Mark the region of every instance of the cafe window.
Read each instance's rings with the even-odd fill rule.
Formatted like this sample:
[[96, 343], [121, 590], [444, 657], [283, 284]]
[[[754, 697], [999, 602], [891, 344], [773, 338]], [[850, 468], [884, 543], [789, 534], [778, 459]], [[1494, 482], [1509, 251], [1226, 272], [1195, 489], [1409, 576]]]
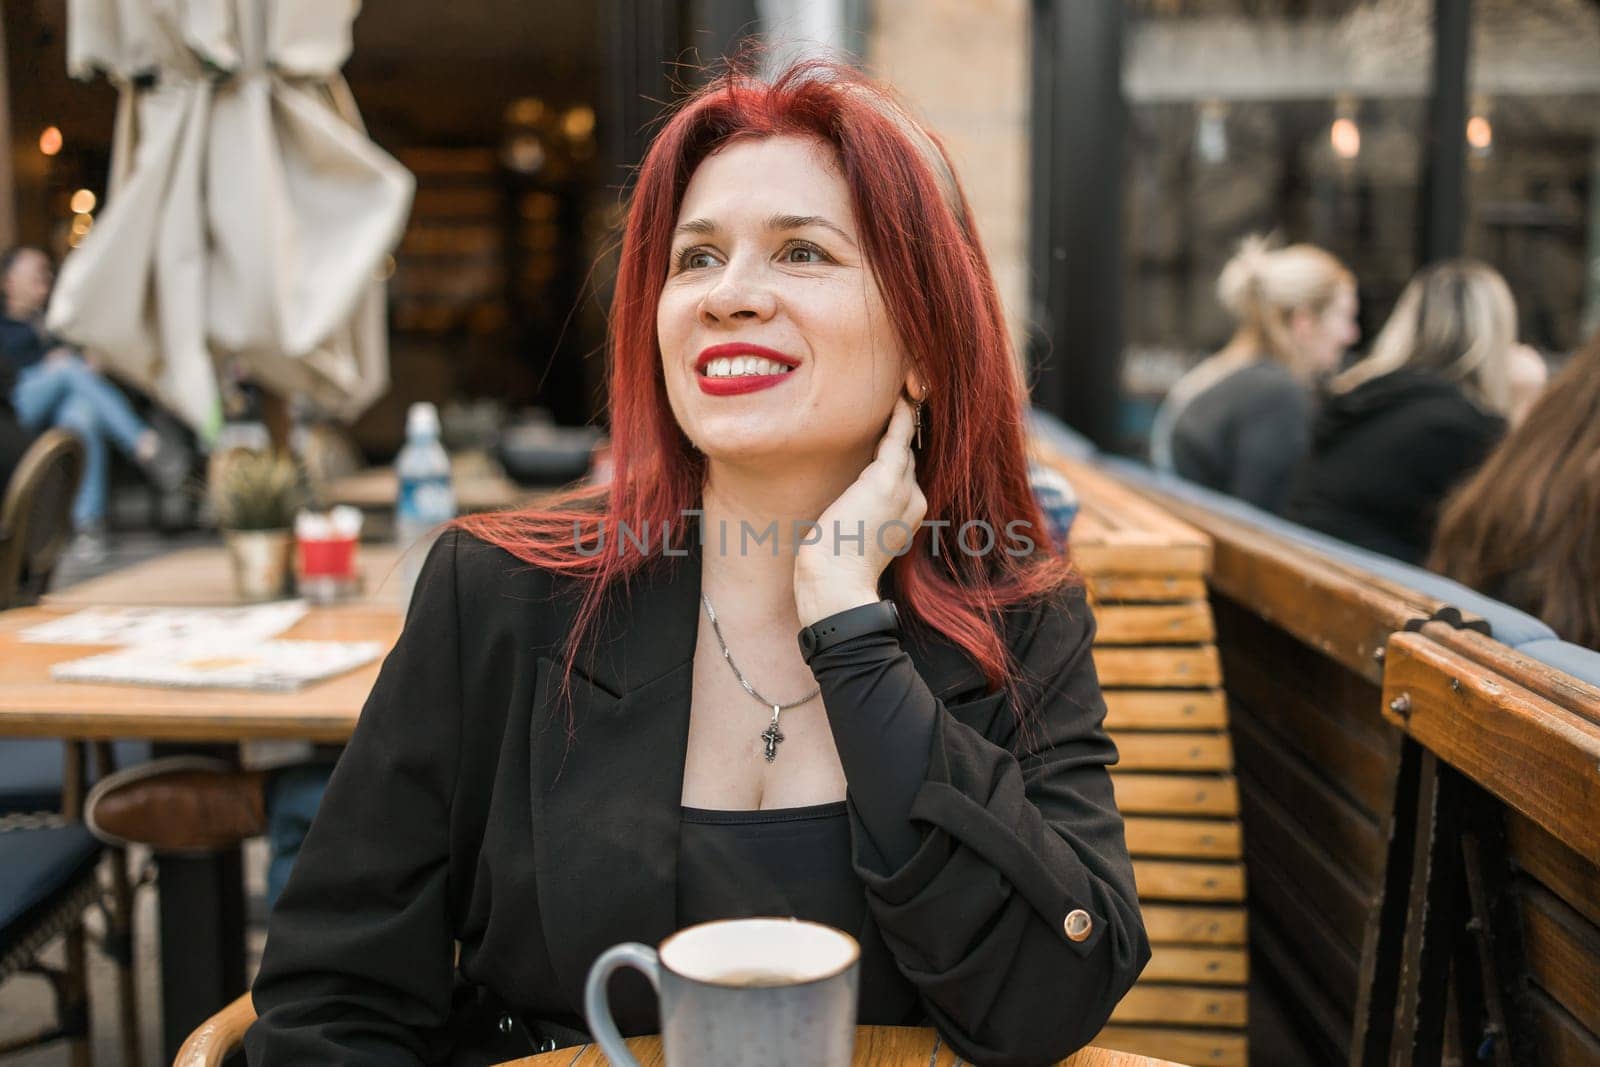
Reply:
[[[1258, 2], [1243, 0], [1142, 0], [1130, 6], [1123, 85], [1129, 106], [1126, 206], [1122, 443], [1140, 452], [1154, 411], [1177, 377], [1227, 340], [1233, 325], [1216, 298], [1216, 278], [1242, 238], [1256, 232], [1323, 246], [1347, 264], [1359, 280], [1361, 352], [1386, 319], [1401, 289], [1420, 263], [1418, 203], [1426, 165], [1428, 106], [1434, 41], [1432, 0], [1349, 0]], [[1504, 273], [1518, 301], [1523, 339], [1558, 359], [1600, 320], [1600, 8], [1586, 0], [1483, 0], [1473, 6], [1466, 190], [1461, 249]]]
[[1125, 217], [1126, 279], [1122, 438], [1140, 451], [1154, 411], [1177, 377], [1226, 342], [1234, 326], [1216, 297], [1217, 276], [1244, 236], [1273, 233], [1282, 243], [1309, 242], [1325, 248], [1346, 263], [1358, 278], [1362, 336], [1373, 335], [1415, 267], [1431, 32], [1426, 21], [1412, 28], [1405, 52], [1370, 50], [1372, 3], [1179, 3], [1150, 0], [1137, 4], [1128, 31], [1123, 82], [1129, 105], [1128, 180]]

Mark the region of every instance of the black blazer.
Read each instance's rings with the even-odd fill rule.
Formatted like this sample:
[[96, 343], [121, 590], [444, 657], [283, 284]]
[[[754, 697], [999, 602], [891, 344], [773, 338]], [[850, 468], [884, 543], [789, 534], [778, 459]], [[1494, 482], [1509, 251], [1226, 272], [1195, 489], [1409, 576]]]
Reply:
[[[273, 916], [254, 999], [260, 1017], [245, 1039], [252, 1064], [488, 1062], [582, 1040], [582, 989], [590, 962], [616, 941], [659, 942], [675, 930], [677, 846], [698, 614], [699, 554], [661, 561], [631, 582], [591, 643], [595, 656], [572, 682], [574, 735], [554, 707], [560, 678], [559, 645], [577, 607], [574, 586], [463, 533], [446, 533], [429, 555], [400, 640], [382, 669]], [[912, 860], [886, 876], [855, 860], [869, 903], [866, 937], [881, 937], [919, 995], [925, 1016], [968, 1059], [995, 1064], [1050, 1063], [1092, 1039], [1149, 958], [1132, 871], [1106, 767], [1116, 760], [1090, 655], [1093, 625], [1080, 591], [1009, 615], [1008, 642], [1025, 670], [1045, 683], [1035, 708], [1037, 755], [1015, 758], [1015, 715], [962, 652], [942, 639], [906, 637], [904, 649], [940, 707], [926, 776], [910, 814], [925, 836]], [[613, 994], [613, 1007], [625, 1032], [653, 1031], [658, 1023], [643, 980]], [[1063, 919], [1080, 907], [1093, 918], [1092, 933], [1080, 943], [1066, 937]], [[863, 836], [852, 802], [852, 837]]]

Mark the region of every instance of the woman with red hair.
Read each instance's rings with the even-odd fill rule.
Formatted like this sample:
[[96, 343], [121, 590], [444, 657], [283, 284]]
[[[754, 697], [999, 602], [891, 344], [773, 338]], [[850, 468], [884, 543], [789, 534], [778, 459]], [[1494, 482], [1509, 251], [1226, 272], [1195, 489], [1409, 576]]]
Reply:
[[[1092, 1039], [1150, 955], [1107, 768], [1116, 758], [1090, 653], [1094, 627], [1082, 589], [1029, 494], [1022, 392], [990, 271], [944, 151], [883, 89], [842, 66], [808, 62], [767, 81], [731, 72], [686, 101], [656, 136], [632, 193], [612, 314], [610, 385], [613, 480], [530, 511], [462, 520], [430, 552], [400, 640], [383, 669], [271, 921], [247, 1047], [252, 1063], [501, 1060], [584, 1040], [581, 996], [589, 964], [615, 941], [658, 942], [683, 925], [724, 917], [790, 914], [843, 928], [861, 943], [860, 1023], [935, 1025], [965, 1057], [992, 1064], [1051, 1063]], [[612, 1009], [625, 1033], [659, 1029], [649, 988], [626, 973], [612, 985]]]

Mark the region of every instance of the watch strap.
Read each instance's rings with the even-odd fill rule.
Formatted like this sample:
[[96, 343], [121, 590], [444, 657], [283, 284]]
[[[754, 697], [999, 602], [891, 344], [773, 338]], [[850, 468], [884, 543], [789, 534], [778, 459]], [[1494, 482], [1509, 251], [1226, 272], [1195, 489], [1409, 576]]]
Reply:
[[882, 632], [900, 633], [900, 620], [897, 608], [892, 600], [884, 599], [835, 613], [801, 630], [799, 640], [803, 657], [808, 664], [815, 655], [829, 648], [858, 636]]

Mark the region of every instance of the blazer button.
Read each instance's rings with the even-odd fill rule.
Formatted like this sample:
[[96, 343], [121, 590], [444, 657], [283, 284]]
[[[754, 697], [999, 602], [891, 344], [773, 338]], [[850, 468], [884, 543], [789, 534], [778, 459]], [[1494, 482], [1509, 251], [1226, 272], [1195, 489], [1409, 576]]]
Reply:
[[1082, 942], [1090, 936], [1093, 928], [1093, 923], [1089, 914], [1084, 909], [1075, 909], [1067, 914], [1063, 923], [1064, 932], [1067, 938], [1074, 942]]
[[552, 1038], [546, 1038], [538, 1044], [538, 1050], [541, 1054], [555, 1051], [556, 1047], [556, 1041]]
[[498, 1022], [498, 1029], [502, 1034], [509, 1035], [513, 1032], [514, 1023], [509, 1013], [501, 1016]]

